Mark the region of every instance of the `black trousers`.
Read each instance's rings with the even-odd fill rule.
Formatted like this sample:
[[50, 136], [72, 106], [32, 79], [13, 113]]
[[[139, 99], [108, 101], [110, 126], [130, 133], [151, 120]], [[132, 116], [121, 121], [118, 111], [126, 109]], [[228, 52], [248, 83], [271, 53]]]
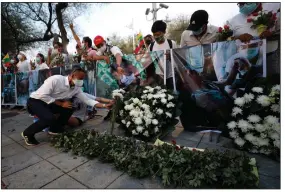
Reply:
[[[48, 104], [40, 100], [29, 98], [27, 102], [27, 106], [28, 110], [32, 115], [36, 115], [39, 119], [39, 120], [31, 125], [24, 131], [24, 135], [28, 136], [32, 136], [39, 132], [41, 132], [44, 128], [49, 127], [50, 132], [61, 132], [64, 130], [62, 126], [66, 125], [69, 119], [73, 113], [73, 109], [70, 109], [64, 108], [53, 103], [52, 104]], [[59, 114], [58, 118], [55, 117], [55, 114]]]

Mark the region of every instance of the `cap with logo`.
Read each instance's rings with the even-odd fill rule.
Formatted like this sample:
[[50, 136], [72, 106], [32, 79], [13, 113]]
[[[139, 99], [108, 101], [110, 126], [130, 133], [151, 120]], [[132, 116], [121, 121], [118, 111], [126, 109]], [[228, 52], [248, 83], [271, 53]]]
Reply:
[[192, 15], [190, 20], [190, 24], [187, 29], [187, 30], [196, 31], [200, 29], [203, 25], [208, 24], [208, 13], [204, 10], [199, 10], [195, 11]]

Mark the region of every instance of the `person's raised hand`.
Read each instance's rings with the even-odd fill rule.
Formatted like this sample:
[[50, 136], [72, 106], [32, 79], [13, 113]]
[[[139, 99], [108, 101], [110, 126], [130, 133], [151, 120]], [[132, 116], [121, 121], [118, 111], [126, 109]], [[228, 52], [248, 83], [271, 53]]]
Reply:
[[52, 49], [50, 47], [48, 50], [48, 55], [50, 56], [52, 53]]
[[73, 23], [70, 23], [69, 25], [70, 29], [74, 29], [74, 27]]

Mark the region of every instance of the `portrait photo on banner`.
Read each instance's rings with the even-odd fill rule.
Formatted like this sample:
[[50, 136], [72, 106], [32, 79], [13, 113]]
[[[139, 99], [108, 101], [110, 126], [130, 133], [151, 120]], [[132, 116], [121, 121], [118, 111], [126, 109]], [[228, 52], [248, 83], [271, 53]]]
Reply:
[[5, 104], [11, 104], [15, 105], [16, 103], [16, 90], [15, 83], [16, 85], [15, 78], [15, 74], [3, 74], [2, 77], [2, 100], [3, 98], [2, 103]]

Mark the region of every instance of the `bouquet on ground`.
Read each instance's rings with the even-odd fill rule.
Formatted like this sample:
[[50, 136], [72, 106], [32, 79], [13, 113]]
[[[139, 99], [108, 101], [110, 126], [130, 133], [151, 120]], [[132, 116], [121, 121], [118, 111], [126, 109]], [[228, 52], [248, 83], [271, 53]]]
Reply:
[[232, 40], [233, 32], [228, 25], [224, 25], [224, 28], [220, 27], [219, 28], [217, 34], [218, 32], [217, 41], [223, 41]]
[[280, 85], [276, 85], [269, 90], [267, 95], [266, 90], [260, 87], [254, 87], [250, 93], [246, 93], [243, 97], [240, 97], [235, 100], [235, 105], [232, 110], [232, 114], [233, 120], [227, 124], [228, 129], [230, 129], [230, 137], [234, 139], [235, 144], [239, 147], [249, 151], [253, 153], [260, 153], [268, 155], [280, 155], [280, 133], [281, 129], [280, 122]]
[[261, 35], [264, 31], [269, 30], [274, 27], [277, 20], [277, 18], [276, 13], [272, 13], [272, 11], [268, 12], [262, 11], [257, 12], [259, 13], [255, 13], [251, 15], [247, 18], [247, 22], [249, 23], [253, 23], [254, 24], [250, 27], [258, 30], [258, 35]]
[[163, 136], [171, 130], [173, 130], [178, 121], [176, 118], [180, 115], [180, 111], [178, 108], [178, 101], [176, 95], [169, 91], [158, 86], [154, 87], [147, 86], [145, 87], [140, 87], [135, 90], [125, 93], [122, 91], [115, 90], [113, 93], [113, 98], [121, 98], [121, 103], [117, 102], [117, 105], [119, 114], [117, 119], [119, 124], [126, 129], [127, 133], [144, 140], [149, 140], [157, 136], [159, 137]]

